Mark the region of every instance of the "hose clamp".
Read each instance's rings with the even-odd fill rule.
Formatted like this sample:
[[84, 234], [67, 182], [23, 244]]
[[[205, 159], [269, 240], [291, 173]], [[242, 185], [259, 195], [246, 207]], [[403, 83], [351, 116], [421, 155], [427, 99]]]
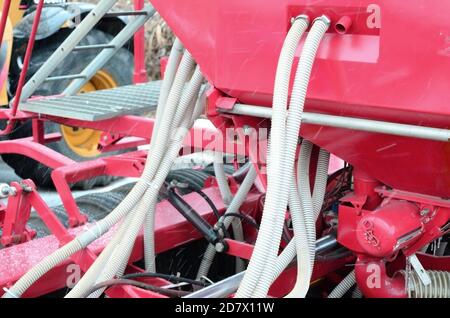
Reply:
[[324, 22], [327, 26], [330, 26], [331, 22], [331, 20], [328, 16], [324, 15], [323, 15], [319, 17], [318, 17], [313, 20], [313, 23], [317, 22], [315, 21], [320, 21]]
[[310, 21], [309, 16], [305, 14], [302, 14], [295, 17], [292, 17], [291, 20], [291, 25], [297, 20], [302, 20], [306, 21], [306, 22], [309, 26]]

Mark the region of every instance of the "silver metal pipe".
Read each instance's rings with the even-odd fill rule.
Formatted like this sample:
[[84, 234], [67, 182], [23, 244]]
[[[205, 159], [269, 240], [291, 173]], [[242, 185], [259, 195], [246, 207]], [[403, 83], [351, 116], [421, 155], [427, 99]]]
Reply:
[[[387, 134], [424, 139], [447, 142], [450, 140], [450, 130], [437, 128], [403, 124], [390, 122], [371, 120], [352, 117], [337, 116], [315, 113], [304, 112], [301, 120], [305, 123], [315, 125], [319, 125], [363, 131]], [[237, 104], [230, 110], [221, 109], [222, 112], [227, 113], [264, 118], [272, 118], [272, 108], [252, 105], [241, 104]]]
[[[200, 290], [183, 297], [184, 298], [222, 298], [236, 292], [244, 276], [245, 271], [243, 271], [218, 282], [208, 286]], [[337, 245], [337, 241], [335, 235], [331, 234], [321, 238], [316, 241], [316, 254], [323, 252], [332, 248]]]
[[47, 60], [24, 86], [20, 99], [22, 101], [27, 100], [53, 71], [58, 67], [66, 56], [70, 54], [75, 46], [86, 36], [104, 15], [104, 14], [108, 12], [117, 1], [118, 0], [102, 0], [97, 5], [80, 23], [77, 27], [64, 41], [61, 45]]
[[139, 15], [126, 25], [114, 38], [108, 45], [115, 47], [113, 49], [103, 50], [88, 64], [84, 70], [80, 73], [84, 77], [72, 81], [68, 87], [66, 87], [62, 94], [65, 95], [73, 95], [79, 92], [84, 85], [102, 68], [133, 35], [143, 24], [155, 14], [156, 10], [150, 5], [146, 5], [142, 11], [146, 13], [146, 15]]

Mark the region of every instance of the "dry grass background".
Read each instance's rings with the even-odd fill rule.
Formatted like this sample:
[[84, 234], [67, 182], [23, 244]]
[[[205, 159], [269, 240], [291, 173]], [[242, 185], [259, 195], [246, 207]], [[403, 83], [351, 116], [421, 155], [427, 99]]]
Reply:
[[[165, 22], [160, 17], [156, 12], [156, 15], [146, 23], [145, 27], [146, 45], [146, 61], [147, 71], [150, 80], [159, 79], [160, 75], [160, 57], [168, 55], [172, 46], [174, 38], [173, 34]], [[133, 8], [133, 0], [119, 0], [115, 7], [116, 10], [129, 10]], [[70, 0], [73, 2], [81, 2], [98, 3], [98, 0]]]

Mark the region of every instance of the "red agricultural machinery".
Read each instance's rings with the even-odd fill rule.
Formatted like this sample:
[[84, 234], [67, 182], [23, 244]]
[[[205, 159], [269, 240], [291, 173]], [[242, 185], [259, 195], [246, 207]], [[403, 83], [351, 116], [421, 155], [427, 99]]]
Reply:
[[[25, 84], [25, 79], [43, 0], [38, 5], [19, 86], [9, 109], [0, 111], [0, 118], [8, 122], [2, 133], [5, 137], [25, 121], [32, 121], [33, 136], [0, 141], [0, 153], [30, 157], [51, 169], [51, 179], [64, 205], [64, 218], [47, 205], [30, 179], [2, 186], [1, 194], [8, 202], [0, 206], [1, 229], [0, 284], [7, 298], [56, 295], [68, 297], [134, 297], [153, 298], [176, 297], [192, 298], [231, 297], [240, 298], [289, 297], [450, 298], [450, 153], [449, 142], [450, 26], [448, 1], [327, 0], [213, 1], [151, 0], [151, 5], [140, 2], [137, 11], [116, 13], [110, 11], [116, 1], [101, 0], [45, 63]], [[82, 86], [157, 10], [177, 36], [170, 55], [162, 66], [163, 80], [77, 95]], [[96, 218], [82, 210], [71, 192], [71, 184], [102, 175], [137, 178], [134, 186], [106, 213]], [[102, 131], [101, 158], [78, 162], [57, 153], [48, 146], [62, 135], [45, 133], [45, 122]], [[77, 45], [103, 15], [131, 15], [134, 19], [109, 43], [89, 47]], [[51, 74], [71, 51], [96, 49], [100, 52], [80, 74], [58, 75]], [[176, 157], [202, 151], [214, 153], [214, 165], [178, 171], [171, 168]], [[45, 81], [71, 80], [62, 93], [47, 98], [33, 94]], [[31, 211], [35, 211], [48, 230], [47, 235], [36, 237]], [[157, 105], [155, 119], [137, 115]], [[215, 128], [198, 125], [200, 116], [207, 116]], [[116, 149], [133, 151], [107, 155]]]

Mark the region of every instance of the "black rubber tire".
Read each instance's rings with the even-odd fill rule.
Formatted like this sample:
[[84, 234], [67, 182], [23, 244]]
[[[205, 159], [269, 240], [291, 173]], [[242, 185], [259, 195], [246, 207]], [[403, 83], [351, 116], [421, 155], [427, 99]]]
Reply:
[[[9, 166], [13, 168], [16, 174], [22, 178], [30, 178], [40, 186], [50, 187], [54, 185], [51, 179], [51, 169], [30, 158], [18, 155], [3, 155], [2, 158]], [[118, 85], [127, 85], [132, 83], [134, 59], [132, 54], [126, 48], [121, 48], [102, 70], [111, 74]], [[61, 31], [47, 39], [36, 43], [28, 74], [30, 78], [56, 49], [67, 36], [69, 32], [65, 30]], [[72, 52], [64, 61], [62, 65], [56, 69], [52, 76], [67, 74], [75, 74], [80, 73], [85, 66], [99, 53], [95, 50], [84, 50], [82, 51]], [[41, 85], [34, 95], [39, 95], [43, 96], [61, 93], [64, 88], [69, 84], [69, 80], [54, 82], [48, 82]], [[78, 45], [86, 45], [108, 43], [112, 38], [112, 36], [94, 28]], [[80, 156], [71, 150], [65, 141], [62, 138], [61, 141], [49, 144], [47, 145], [54, 150], [76, 161], [82, 161], [94, 159]], [[84, 189], [89, 189], [98, 185], [106, 185], [111, 182], [113, 178], [109, 176], [102, 176], [79, 182], [72, 186]], [[31, 122], [29, 121], [17, 127], [7, 138], [14, 139], [30, 136], [32, 132], [31, 127]], [[48, 122], [44, 125], [46, 133], [56, 132], [60, 132], [60, 125], [55, 123]], [[19, 77], [14, 75], [12, 77]]]

